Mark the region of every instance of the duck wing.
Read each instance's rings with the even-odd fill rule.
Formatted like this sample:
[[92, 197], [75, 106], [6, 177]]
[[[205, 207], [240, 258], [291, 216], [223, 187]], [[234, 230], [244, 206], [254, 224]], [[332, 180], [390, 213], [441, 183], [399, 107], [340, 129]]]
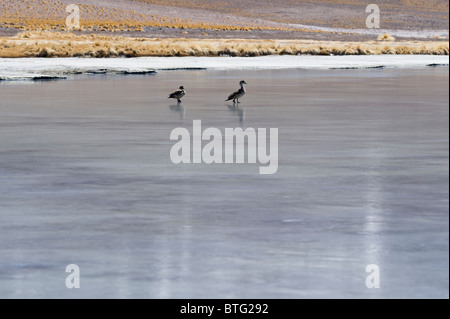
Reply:
[[227, 100], [226, 101], [232, 100], [236, 98], [235, 97], [239, 94], [240, 90], [239, 88], [238, 90], [237, 90], [231, 94], [229, 96]]
[[174, 92], [169, 95], [169, 98], [175, 98], [181, 95], [183, 92], [182, 90], [178, 90]]

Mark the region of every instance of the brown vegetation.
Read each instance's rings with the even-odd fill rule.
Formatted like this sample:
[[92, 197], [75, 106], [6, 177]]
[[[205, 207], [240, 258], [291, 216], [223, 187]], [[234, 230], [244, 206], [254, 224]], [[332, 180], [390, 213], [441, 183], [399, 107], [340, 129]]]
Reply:
[[381, 35], [376, 39], [379, 41], [388, 41], [390, 42], [395, 41], [395, 38], [391, 36], [392, 35], [386, 33], [386, 34]]
[[0, 57], [115, 57], [122, 56], [131, 57], [154, 56], [251, 56], [274, 55], [297, 55], [301, 54], [322, 55], [358, 55], [381, 54], [424, 54], [449, 55], [449, 42], [406, 41], [385, 43], [373, 41], [369, 42], [352, 42], [293, 40], [262, 40], [234, 39], [230, 40], [220, 39], [157, 39], [102, 36], [93, 34], [77, 36], [72, 33], [46, 32], [24, 32], [12, 38], [0, 38]]

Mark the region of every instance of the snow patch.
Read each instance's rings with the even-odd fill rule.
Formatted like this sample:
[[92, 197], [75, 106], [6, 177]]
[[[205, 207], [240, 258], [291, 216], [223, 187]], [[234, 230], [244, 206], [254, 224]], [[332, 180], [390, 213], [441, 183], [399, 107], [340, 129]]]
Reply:
[[5, 80], [59, 78], [72, 74], [153, 74], [159, 71], [167, 70], [206, 69], [292, 69], [298, 68], [303, 69], [346, 69], [399, 67], [403, 68], [418, 67], [425, 67], [429, 65], [449, 65], [449, 56], [419, 55], [373, 55], [351, 56], [283, 56], [273, 56], [251, 57], [158, 57], [93, 59], [87, 58], [28, 58], [14, 59], [0, 58], [0, 79]]

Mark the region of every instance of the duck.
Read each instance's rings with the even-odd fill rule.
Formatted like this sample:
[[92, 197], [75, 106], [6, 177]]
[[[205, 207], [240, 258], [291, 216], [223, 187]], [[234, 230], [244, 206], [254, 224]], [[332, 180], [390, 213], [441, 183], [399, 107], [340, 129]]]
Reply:
[[186, 89], [185, 91], [184, 86], [180, 86], [178, 90], [170, 94], [168, 98], [177, 99], [178, 103], [181, 103], [181, 99], [186, 93]]
[[233, 100], [233, 103], [240, 103], [239, 100], [242, 97], [246, 94], [246, 89], [244, 85], [248, 84], [244, 81], [240, 81], [239, 86], [240, 84], [240, 89], [237, 90], [230, 95], [229, 96], [227, 100], [224, 101], [228, 101]]

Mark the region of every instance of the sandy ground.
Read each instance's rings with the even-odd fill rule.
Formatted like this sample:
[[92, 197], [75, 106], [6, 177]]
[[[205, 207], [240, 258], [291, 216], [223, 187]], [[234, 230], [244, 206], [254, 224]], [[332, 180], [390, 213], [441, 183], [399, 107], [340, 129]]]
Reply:
[[[285, 0], [260, 1], [248, 0], [231, 0], [225, 1], [205, 0], [171, 0], [167, 1], [157, 0], [122, 1], [114, 0], [80, 0], [82, 24], [107, 24], [113, 21], [117, 23], [125, 21], [139, 25], [135, 32], [131, 27], [124, 33], [125, 27], [112, 28], [108, 26], [100, 29], [105, 35], [118, 34], [135, 37], [150, 37], [221, 38], [280, 39], [301, 39], [355, 41], [366, 41], [376, 39], [377, 35], [384, 33], [388, 30], [399, 30], [411, 32], [395, 37], [399, 39], [407, 39], [412, 40], [426, 37], [433, 41], [442, 36], [442, 31], [447, 31], [443, 38], [448, 39], [448, 1], [437, 0], [425, 2], [412, 0], [402, 1], [383, 0], [379, 2], [381, 13], [381, 29], [368, 34], [354, 30], [364, 30], [367, 14], [365, 10], [366, 4], [360, 1], [346, 0], [323, 0], [314, 2]], [[0, 0], [0, 36], [10, 36], [22, 29], [54, 28], [55, 23], [62, 26], [67, 15], [64, 9], [73, 0], [32, 0], [28, 1], [10, 0]], [[231, 27], [253, 28], [249, 30], [232, 30], [226, 26]], [[53, 26], [47, 27], [41, 24], [46, 21], [51, 21]], [[318, 27], [331, 29], [311, 30]], [[25, 27], [20, 25], [28, 21]]]
[[[274, 0], [229, 0], [225, 1], [211, 0], [138, 0], [138, 2], [149, 4], [152, 11], [158, 14], [164, 14], [169, 11], [171, 15], [182, 16], [186, 14], [192, 17], [199, 17], [203, 20], [214, 19], [213, 21], [224, 17], [242, 20], [242, 18], [250, 19], [252, 23], [270, 22], [299, 24], [352, 29], [357, 28], [364, 28], [367, 15], [365, 11], [368, 2], [351, 0], [326, 0], [312, 1]], [[416, 29], [448, 29], [448, 1], [442, 0], [421, 1], [413, 0], [400, 1], [388, 0], [376, 1], [380, 7], [382, 20], [382, 28], [403, 29], [407, 30]], [[101, 1], [87, 0], [86, 3], [95, 3], [105, 5], [116, 5], [114, 1]], [[129, 1], [121, 1], [122, 8], [130, 8]], [[63, 0], [67, 3], [72, 0]], [[204, 10], [208, 12], [205, 16]]]

